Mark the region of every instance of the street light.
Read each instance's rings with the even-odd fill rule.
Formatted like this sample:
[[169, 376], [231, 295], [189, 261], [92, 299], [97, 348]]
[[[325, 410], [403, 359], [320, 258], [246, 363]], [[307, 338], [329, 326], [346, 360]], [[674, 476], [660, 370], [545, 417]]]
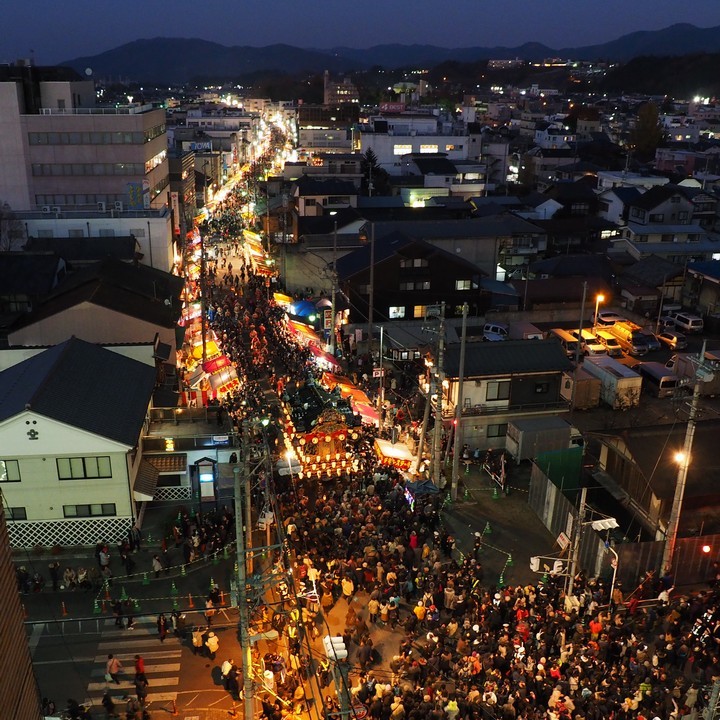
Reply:
[[[336, 295], [337, 273], [336, 267], [337, 259], [337, 232], [338, 228], [337, 221], [337, 217], [334, 218], [333, 239], [333, 260], [331, 298], [331, 312], [330, 335], [330, 350], [334, 359], [336, 355], [335, 318], [336, 310]], [[331, 211], [330, 215], [336, 216], [337, 211]]]
[[595, 333], [597, 322], [597, 318], [600, 304], [606, 300], [603, 294], [598, 294], [596, 297], [595, 310], [593, 318], [593, 334]]

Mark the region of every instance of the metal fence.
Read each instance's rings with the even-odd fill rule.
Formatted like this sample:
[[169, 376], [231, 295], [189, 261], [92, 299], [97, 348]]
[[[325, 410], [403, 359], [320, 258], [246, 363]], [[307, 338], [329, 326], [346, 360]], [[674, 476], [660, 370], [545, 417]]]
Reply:
[[[571, 529], [577, 521], [578, 510], [552, 482], [537, 465], [533, 464], [528, 503], [549, 531], [557, 538], [562, 532], [571, 538]], [[707, 582], [714, 574], [713, 564], [720, 556], [720, 535], [677, 538], [673, 563], [672, 575], [676, 586], [696, 585]], [[660, 573], [665, 542], [661, 540], [635, 543], [619, 543], [612, 546], [619, 556], [616, 580], [622, 582], [627, 589], [635, 588], [648, 572]], [[605, 548], [605, 538], [587, 526], [581, 540], [579, 566], [590, 576], [609, 577], [612, 573], [611, 561], [613, 556]], [[572, 515], [572, 521], [567, 520]]]

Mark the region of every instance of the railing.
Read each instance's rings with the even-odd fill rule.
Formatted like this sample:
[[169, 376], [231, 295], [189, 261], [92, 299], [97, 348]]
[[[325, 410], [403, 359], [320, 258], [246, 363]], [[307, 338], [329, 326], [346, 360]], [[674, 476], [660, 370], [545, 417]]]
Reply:
[[[488, 415], [526, 413], [535, 412], [567, 411], [569, 408], [569, 403], [565, 401], [558, 401], [547, 403], [535, 403], [495, 406], [491, 405], [479, 404], [462, 409], [462, 416], [473, 416]], [[454, 410], [451, 412], [444, 408], [443, 416], [449, 418], [454, 416]]]
[[154, 109], [153, 104], [144, 104], [144, 105], [109, 107], [77, 108], [40, 108], [40, 115], [132, 115], [147, 112]]

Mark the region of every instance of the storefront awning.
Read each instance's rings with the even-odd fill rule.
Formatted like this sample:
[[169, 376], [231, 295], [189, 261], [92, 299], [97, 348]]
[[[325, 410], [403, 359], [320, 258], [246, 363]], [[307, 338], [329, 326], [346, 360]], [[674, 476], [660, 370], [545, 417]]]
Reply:
[[372, 424], [379, 427], [380, 423], [380, 413], [371, 405], [358, 402], [353, 402], [352, 405], [355, 412], [361, 416], [363, 423], [368, 424]]
[[220, 355], [209, 360], [202, 364], [203, 370], [208, 373], [214, 373], [231, 365], [230, 359], [225, 355]]
[[318, 347], [314, 344], [309, 344], [308, 348], [316, 360], [326, 369], [341, 369], [336, 359], [331, 355]]
[[155, 467], [159, 474], [183, 474], [187, 472], [187, 453], [166, 453], [158, 455], [143, 455], [143, 460], [149, 463]]
[[414, 457], [407, 446], [403, 443], [393, 443], [376, 437], [374, 444], [374, 448], [378, 458], [382, 464], [391, 465], [402, 470], [408, 470], [413, 462]]

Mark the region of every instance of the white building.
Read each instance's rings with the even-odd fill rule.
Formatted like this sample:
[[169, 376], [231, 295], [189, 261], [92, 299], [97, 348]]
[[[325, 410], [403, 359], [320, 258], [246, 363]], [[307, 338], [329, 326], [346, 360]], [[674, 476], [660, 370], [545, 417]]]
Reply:
[[12, 545], [16, 547], [93, 544], [100, 540], [115, 543], [128, 532], [136, 515], [136, 502], [152, 499], [154, 488], [136, 482], [142, 462], [141, 440], [156, 379], [155, 368], [78, 339], [72, 338], [0, 373], [0, 489], [8, 515], [8, 529]]

